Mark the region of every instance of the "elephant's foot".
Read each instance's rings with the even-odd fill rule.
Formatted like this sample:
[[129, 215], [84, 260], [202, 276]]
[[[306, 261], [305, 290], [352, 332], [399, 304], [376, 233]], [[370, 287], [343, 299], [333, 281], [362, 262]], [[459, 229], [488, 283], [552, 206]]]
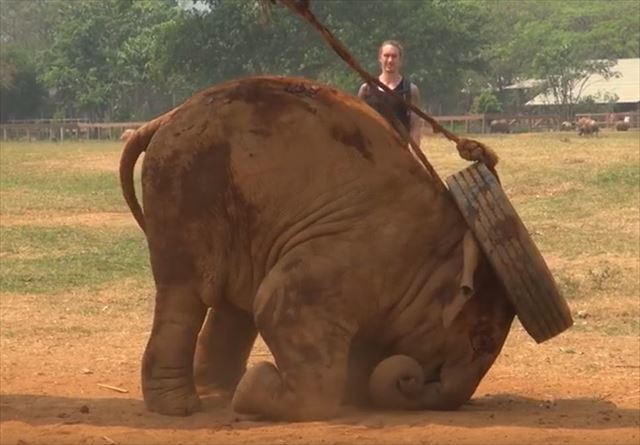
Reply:
[[151, 411], [166, 415], [185, 416], [199, 410], [201, 406], [195, 387], [193, 376], [193, 364], [196, 340], [205, 315], [206, 309], [198, 299], [197, 294], [190, 292], [188, 288], [173, 286], [164, 286], [158, 292], [153, 328], [144, 355], [142, 365], [142, 390], [146, 406]]
[[355, 320], [346, 317], [350, 310], [343, 306], [347, 300], [337, 289], [348, 287], [360, 289], [355, 283], [342, 284], [336, 281], [345, 275], [330, 255], [322, 256], [320, 246], [315, 246], [314, 252], [307, 252], [301, 248], [281, 261], [272, 269], [259, 288], [254, 305], [256, 326], [273, 355], [277, 366], [262, 363], [248, 370], [240, 381], [234, 396], [233, 407], [240, 412], [258, 414], [264, 417], [277, 420], [298, 421], [326, 419], [336, 415], [342, 401], [346, 387], [350, 344], [358, 326]]
[[281, 402], [283, 391], [282, 379], [277, 369], [272, 363], [266, 362], [260, 362], [247, 370], [236, 388], [232, 401], [232, 408], [237, 412], [243, 414], [265, 414], [278, 418], [282, 411]]
[[[271, 420], [304, 421], [325, 419], [335, 416], [340, 406], [340, 398], [335, 394], [322, 393], [306, 378], [301, 379], [307, 384], [303, 387], [292, 387], [292, 380], [299, 380], [299, 378], [289, 379], [285, 383], [277, 367], [268, 362], [261, 362], [248, 369], [238, 385], [232, 401], [232, 407], [237, 413], [257, 415]], [[321, 382], [328, 379], [318, 376]]]
[[163, 379], [143, 380], [142, 388], [146, 407], [150, 411], [164, 415], [175, 416], [186, 416], [198, 411], [201, 409], [201, 403], [192, 382], [188, 382], [183, 379], [169, 379]]

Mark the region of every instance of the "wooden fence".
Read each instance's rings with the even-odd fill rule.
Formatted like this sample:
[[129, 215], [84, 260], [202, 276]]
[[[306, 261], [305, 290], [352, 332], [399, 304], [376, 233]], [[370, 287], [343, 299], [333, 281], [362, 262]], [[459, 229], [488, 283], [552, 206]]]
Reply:
[[582, 113], [576, 114], [576, 119], [583, 117], [591, 118], [597, 122], [600, 128], [601, 127], [614, 129], [617, 123], [628, 119], [631, 128], [640, 128], [640, 112], [636, 111], [631, 112], [609, 113]]
[[503, 120], [508, 124], [510, 132], [515, 133], [550, 131], [555, 131], [559, 130], [563, 119], [558, 115], [513, 115], [491, 114], [476, 114], [472, 115], [438, 116], [434, 117], [440, 124], [457, 133], [486, 133], [491, 132], [491, 122], [495, 120]]
[[19, 122], [15, 121], [2, 124], [0, 126], [3, 141], [12, 140], [23, 140], [27, 141], [38, 140], [64, 141], [67, 140], [97, 140], [106, 139], [115, 140], [119, 139], [125, 129], [137, 128], [145, 123], [143, 122], [99, 123], [91, 122], [84, 122], [80, 121], [72, 122], [59, 121], [37, 122], [29, 121]]
[[[59, 121], [36, 120], [32, 121], [16, 121], [0, 124], [0, 130], [3, 141], [14, 140], [50, 140], [54, 141], [77, 140], [115, 140], [119, 139], [124, 130], [131, 128], [135, 129], [144, 124], [143, 122], [96, 123], [79, 120], [67, 120]], [[456, 133], [478, 133], [483, 134], [491, 131], [490, 123], [494, 120], [505, 120], [509, 125], [510, 133], [558, 131], [563, 120], [557, 115], [510, 115], [488, 114], [435, 116], [436, 120], [448, 129]], [[597, 121], [600, 126], [613, 129], [616, 123], [628, 116], [630, 120], [630, 127], [636, 129], [640, 127], [640, 117], [638, 112], [620, 113], [576, 114], [576, 120], [581, 117], [589, 117]]]

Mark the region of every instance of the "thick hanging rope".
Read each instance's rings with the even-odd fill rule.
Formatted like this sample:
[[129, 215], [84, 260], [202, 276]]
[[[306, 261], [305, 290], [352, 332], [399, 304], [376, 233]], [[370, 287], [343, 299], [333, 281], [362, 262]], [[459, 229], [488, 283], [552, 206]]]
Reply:
[[[317, 30], [338, 55], [368, 83], [375, 85], [387, 93], [395, 100], [403, 104], [423, 119], [429, 123], [435, 133], [441, 133], [448, 139], [456, 143], [456, 148], [463, 159], [482, 162], [493, 171], [498, 159], [497, 155], [485, 145], [475, 140], [461, 138], [441, 125], [433, 118], [411, 103], [407, 103], [401, 96], [364, 70], [360, 65], [351, 55], [341, 42], [321, 23], [317, 19], [309, 9], [309, 0], [269, 0], [273, 3], [279, 2], [300, 16]], [[416, 143], [410, 136], [408, 132], [403, 132], [414, 154], [421, 162], [426, 169], [439, 184], [442, 188], [446, 188], [438, 176], [434, 169]]]

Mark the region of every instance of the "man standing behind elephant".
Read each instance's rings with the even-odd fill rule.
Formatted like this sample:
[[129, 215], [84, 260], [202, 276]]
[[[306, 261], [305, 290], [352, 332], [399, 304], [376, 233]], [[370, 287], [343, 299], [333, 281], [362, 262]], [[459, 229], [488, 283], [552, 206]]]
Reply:
[[[378, 80], [409, 102], [420, 108], [421, 106], [420, 95], [418, 87], [400, 73], [403, 60], [403, 49], [400, 43], [394, 40], [387, 40], [382, 43], [378, 52], [378, 59], [382, 73], [378, 76]], [[412, 138], [419, 146], [422, 127], [422, 121], [419, 116], [409, 110], [407, 106], [399, 103], [378, 87], [364, 83], [358, 91], [358, 97], [363, 99], [393, 125], [396, 119], [409, 131]]]

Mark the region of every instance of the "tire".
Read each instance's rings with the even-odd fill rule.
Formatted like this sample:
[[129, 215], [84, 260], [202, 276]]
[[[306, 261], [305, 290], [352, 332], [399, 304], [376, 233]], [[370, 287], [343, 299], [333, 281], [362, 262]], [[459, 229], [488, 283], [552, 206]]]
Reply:
[[484, 164], [476, 163], [447, 178], [446, 183], [453, 198], [506, 291], [524, 328], [537, 343], [545, 341], [568, 329], [573, 323], [570, 310], [557, 285], [548, 267], [524, 225], [495, 177]]

